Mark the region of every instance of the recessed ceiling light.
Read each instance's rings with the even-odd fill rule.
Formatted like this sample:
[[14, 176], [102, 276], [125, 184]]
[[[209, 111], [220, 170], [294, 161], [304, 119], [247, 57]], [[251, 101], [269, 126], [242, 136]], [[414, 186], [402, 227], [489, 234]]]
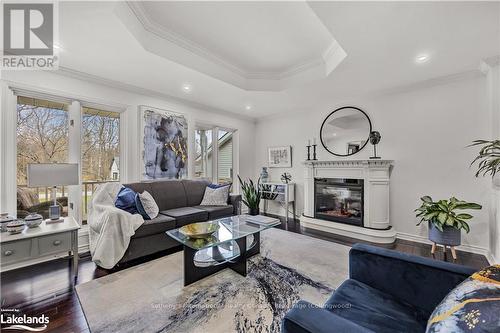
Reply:
[[250, 105], [246, 105], [245, 108], [245, 110], [250, 111], [252, 108], [252, 106]]
[[418, 55], [415, 59], [415, 61], [418, 63], [424, 63], [428, 61], [429, 59], [429, 55], [427, 54], [422, 54]]
[[192, 90], [192, 86], [189, 84], [185, 84], [182, 86], [182, 90], [187, 93], [190, 93]]

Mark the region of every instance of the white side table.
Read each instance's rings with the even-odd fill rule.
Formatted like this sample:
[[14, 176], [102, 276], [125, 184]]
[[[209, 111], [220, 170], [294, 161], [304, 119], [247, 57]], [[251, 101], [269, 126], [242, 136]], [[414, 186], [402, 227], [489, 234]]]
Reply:
[[286, 230], [288, 230], [289, 214], [289, 205], [292, 204], [293, 210], [293, 219], [295, 220], [295, 191], [294, 183], [264, 182], [266, 183], [261, 183], [262, 187], [261, 191], [264, 202], [264, 214], [267, 210], [267, 205], [268, 201], [276, 201], [281, 203], [285, 205], [286, 223]]
[[0, 267], [1, 272], [31, 265], [42, 262], [64, 257], [68, 255], [72, 263], [72, 283], [76, 282], [78, 271], [78, 232], [80, 225], [71, 217], [65, 217], [64, 222], [51, 224], [42, 223], [39, 227], [33, 228], [25, 228], [22, 233], [12, 235], [7, 232], [0, 233], [0, 250], [1, 254]]

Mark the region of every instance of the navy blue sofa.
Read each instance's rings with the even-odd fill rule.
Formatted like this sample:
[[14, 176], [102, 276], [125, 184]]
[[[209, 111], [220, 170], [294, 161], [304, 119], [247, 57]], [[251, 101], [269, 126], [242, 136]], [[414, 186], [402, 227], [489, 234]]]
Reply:
[[426, 324], [433, 310], [450, 291], [476, 271], [468, 267], [407, 254], [378, 247], [361, 244], [355, 244], [349, 252], [349, 278], [332, 295], [322, 308], [302, 300], [297, 303], [285, 316], [282, 323], [282, 333], [338, 333], [363, 332], [402, 333], [425, 332]]

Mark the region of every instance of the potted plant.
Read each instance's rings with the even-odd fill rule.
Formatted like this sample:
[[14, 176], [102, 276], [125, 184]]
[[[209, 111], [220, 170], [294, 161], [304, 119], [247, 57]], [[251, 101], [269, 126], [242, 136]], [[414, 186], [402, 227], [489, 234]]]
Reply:
[[466, 221], [472, 219], [472, 215], [458, 211], [474, 209], [478, 210], [483, 207], [476, 203], [470, 203], [453, 197], [448, 200], [433, 201], [430, 196], [425, 196], [421, 198], [422, 204], [418, 209], [414, 210], [421, 219], [417, 226], [426, 220], [429, 224], [429, 238], [432, 242], [448, 246], [458, 246], [461, 242], [461, 229], [463, 229], [468, 233], [471, 229]]
[[256, 185], [250, 178], [248, 181], [243, 181], [238, 174], [238, 178], [240, 182], [243, 193], [243, 197], [242, 200], [245, 205], [249, 208], [249, 215], [259, 215], [259, 209], [261, 197], [260, 186], [260, 177], [258, 180]]
[[498, 171], [500, 171], [500, 140], [476, 140], [469, 146], [482, 146], [479, 152], [477, 157], [472, 161], [471, 166], [477, 162], [478, 162], [478, 169], [475, 175], [476, 177], [490, 175], [493, 179]]

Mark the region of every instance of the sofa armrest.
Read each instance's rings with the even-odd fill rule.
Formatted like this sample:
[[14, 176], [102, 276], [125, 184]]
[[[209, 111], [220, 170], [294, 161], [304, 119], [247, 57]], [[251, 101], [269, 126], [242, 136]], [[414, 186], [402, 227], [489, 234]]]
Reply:
[[241, 208], [242, 196], [238, 194], [230, 194], [228, 198], [228, 204], [232, 205], [233, 207], [233, 215], [237, 215], [241, 214]]
[[301, 300], [286, 314], [282, 321], [281, 330], [282, 333], [376, 333], [372, 331], [337, 315], [330, 311], [316, 306], [308, 302]]
[[349, 270], [350, 278], [366, 284], [425, 311], [430, 314], [443, 298], [454, 288], [473, 273], [475, 269], [468, 267], [450, 263], [408, 254], [373, 246], [361, 244], [355, 244], [350, 251], [349, 258]]

